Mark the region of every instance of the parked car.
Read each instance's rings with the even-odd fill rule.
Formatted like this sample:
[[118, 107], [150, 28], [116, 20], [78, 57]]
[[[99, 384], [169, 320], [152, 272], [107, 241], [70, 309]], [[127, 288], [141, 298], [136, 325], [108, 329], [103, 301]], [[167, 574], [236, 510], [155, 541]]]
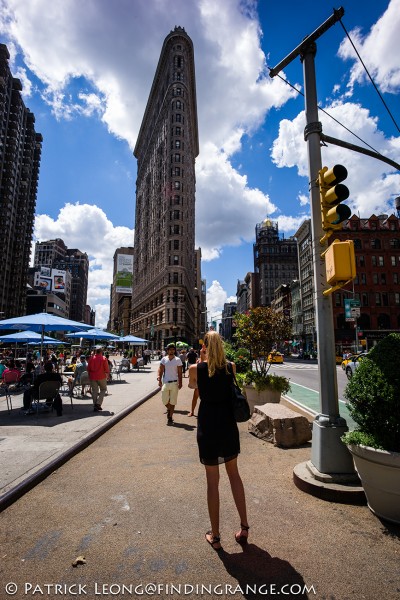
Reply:
[[351, 358], [349, 362], [347, 364], [345, 369], [346, 375], [348, 379], [352, 379], [351, 378], [359, 364], [359, 362], [368, 354], [366, 353], [362, 353], [360, 354], [355, 356]]
[[278, 363], [282, 363], [284, 362], [284, 358], [282, 353], [275, 351], [271, 351], [268, 356], [267, 362], [276, 364]]

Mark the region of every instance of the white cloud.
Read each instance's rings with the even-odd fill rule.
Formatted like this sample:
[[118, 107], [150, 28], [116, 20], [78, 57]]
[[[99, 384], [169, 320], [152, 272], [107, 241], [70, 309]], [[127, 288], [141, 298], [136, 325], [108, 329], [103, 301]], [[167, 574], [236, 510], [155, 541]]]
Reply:
[[109, 315], [109, 306], [110, 286], [113, 274], [113, 256], [116, 249], [122, 246], [133, 246], [134, 240], [134, 231], [126, 227], [114, 227], [101, 208], [92, 205], [75, 203], [65, 205], [59, 212], [57, 218], [53, 219], [47, 215], [38, 215], [35, 220], [34, 241], [41, 241], [58, 238], [62, 238], [68, 248], [77, 248], [87, 253], [89, 258], [88, 302], [96, 311], [96, 325], [100, 327], [106, 327]]
[[[398, 93], [400, 86], [400, 65], [398, 59], [400, 52], [400, 39], [399, 35], [400, 17], [400, 0], [391, 0], [386, 10], [367, 35], [364, 36], [359, 28], [349, 33], [354, 44], [368, 70], [381, 92]], [[355, 83], [365, 83], [368, 76], [362, 65], [356, 56], [355, 51], [346, 37], [340, 47], [338, 53], [341, 58], [354, 61], [348, 84], [349, 90], [351, 94]]]
[[[393, 200], [400, 188], [400, 176], [387, 164], [359, 153], [328, 144], [322, 148], [322, 165], [344, 164], [349, 172], [345, 183], [350, 189], [350, 197], [347, 202], [355, 213], [359, 213], [362, 218], [372, 214], [393, 212]], [[400, 138], [387, 139], [378, 127], [378, 120], [365, 108], [352, 102], [337, 102], [325, 107], [326, 111], [349, 128], [381, 154], [400, 162]], [[307, 144], [298, 144], [298, 140], [304, 130], [305, 114], [301, 113], [294, 119], [281, 121], [278, 138], [274, 141], [271, 153], [272, 160], [279, 167], [296, 167], [299, 175], [308, 177]], [[335, 122], [321, 112], [319, 116], [326, 134], [354, 144], [362, 144]]]
[[213, 280], [211, 286], [207, 289], [206, 296], [206, 303], [208, 312], [207, 317], [209, 323], [212, 317], [220, 318], [224, 304], [228, 302], [236, 302], [236, 296], [228, 298], [227, 293], [223, 288], [219, 281]]

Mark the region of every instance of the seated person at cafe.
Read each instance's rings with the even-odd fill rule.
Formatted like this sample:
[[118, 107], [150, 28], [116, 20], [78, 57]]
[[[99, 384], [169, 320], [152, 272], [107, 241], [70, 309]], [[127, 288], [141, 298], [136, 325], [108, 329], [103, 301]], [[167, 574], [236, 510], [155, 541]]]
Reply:
[[[54, 372], [52, 363], [49, 361], [45, 363], [44, 368], [45, 372], [36, 376], [32, 387], [24, 392], [23, 399], [23, 409], [29, 414], [35, 411], [31, 411], [31, 404], [33, 399], [38, 398], [39, 394], [39, 387], [41, 383], [48, 381], [58, 381], [62, 386], [62, 378], [60, 374]], [[53, 404], [58, 416], [62, 416], [62, 400], [60, 394], [57, 394], [54, 399], [50, 399], [45, 403], [50, 406]]]
[[35, 373], [35, 365], [31, 362], [27, 362], [25, 370], [25, 373], [23, 373], [19, 381], [19, 384], [23, 386], [30, 384], [31, 385], [33, 384]]
[[7, 368], [3, 370], [1, 377], [3, 383], [5, 380], [5, 376], [8, 374], [14, 374], [15, 376], [15, 382], [19, 381], [21, 377], [21, 372], [16, 365], [14, 359], [10, 359], [8, 362]]

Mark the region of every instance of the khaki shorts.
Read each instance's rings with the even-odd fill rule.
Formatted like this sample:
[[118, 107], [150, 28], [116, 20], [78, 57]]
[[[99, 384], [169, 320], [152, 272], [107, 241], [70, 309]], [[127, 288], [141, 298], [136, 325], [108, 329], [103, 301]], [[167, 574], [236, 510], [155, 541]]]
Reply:
[[162, 397], [162, 401], [165, 406], [169, 403], [172, 405], [176, 405], [177, 403], [178, 392], [179, 390], [177, 382], [172, 382], [168, 383], [164, 383], [161, 389]]

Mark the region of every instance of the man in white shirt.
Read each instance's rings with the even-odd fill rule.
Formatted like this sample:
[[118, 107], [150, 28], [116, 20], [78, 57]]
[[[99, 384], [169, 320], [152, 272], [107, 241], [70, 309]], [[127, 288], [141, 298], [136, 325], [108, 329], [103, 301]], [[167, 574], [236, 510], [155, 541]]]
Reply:
[[172, 418], [177, 401], [178, 393], [182, 386], [182, 361], [175, 355], [176, 349], [175, 344], [172, 343], [167, 346], [167, 355], [161, 359], [158, 371], [158, 382], [162, 392], [162, 401], [167, 409], [167, 425], [173, 425], [173, 418]]

